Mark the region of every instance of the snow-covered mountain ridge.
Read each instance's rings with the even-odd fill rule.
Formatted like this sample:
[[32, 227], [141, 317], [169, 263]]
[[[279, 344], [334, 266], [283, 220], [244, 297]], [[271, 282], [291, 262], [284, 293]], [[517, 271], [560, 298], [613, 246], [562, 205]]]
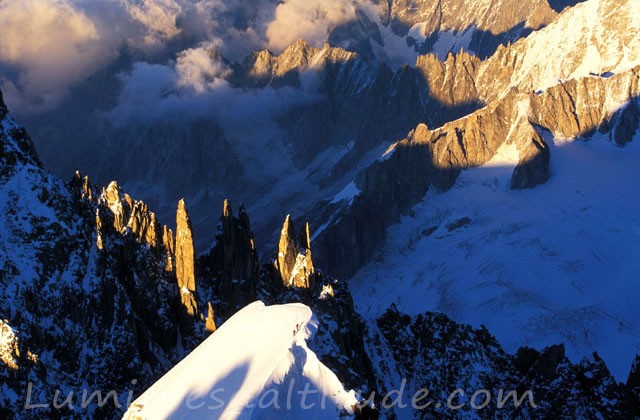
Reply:
[[[345, 391], [335, 374], [320, 362], [315, 354], [307, 347], [306, 340], [310, 333], [311, 309], [301, 304], [290, 304], [265, 307], [262, 302], [255, 302], [242, 309], [177, 365], [132, 403], [124, 418], [131, 419], [176, 417], [183, 418], [266, 418], [277, 416], [315, 418], [337, 418], [340, 413], [352, 415], [355, 405], [359, 402], [354, 393]], [[303, 401], [298, 397], [306, 387], [309, 396]]]

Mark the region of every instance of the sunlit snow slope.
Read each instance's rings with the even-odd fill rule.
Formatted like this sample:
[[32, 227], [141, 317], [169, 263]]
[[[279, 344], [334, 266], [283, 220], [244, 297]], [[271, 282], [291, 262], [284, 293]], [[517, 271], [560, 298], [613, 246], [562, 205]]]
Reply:
[[[123, 418], [128, 419], [192, 418], [197, 419], [237, 418], [250, 419], [272, 418], [277, 417], [321, 419], [337, 418], [341, 412], [350, 412], [357, 401], [354, 392], [346, 392], [338, 379], [317, 357], [307, 346], [305, 341], [315, 327], [310, 308], [301, 304], [276, 305], [267, 307], [259, 301], [249, 305], [237, 313], [181, 362], [158, 381], [133, 403]], [[303, 399], [304, 389], [308, 391]]]
[[640, 297], [640, 165], [640, 135], [625, 148], [615, 147], [605, 139], [596, 137], [589, 141], [554, 141], [549, 135], [547, 139], [552, 148], [552, 178], [545, 184], [530, 190], [516, 191], [509, 190], [509, 179], [518, 157], [517, 152], [503, 145], [494, 159], [482, 167], [464, 171], [453, 188], [442, 194], [430, 193], [398, 224], [388, 229], [388, 238], [383, 250], [372, 263], [360, 270], [350, 284], [358, 310], [366, 317], [374, 320], [394, 302], [400, 311], [415, 315], [427, 310], [442, 311], [457, 321], [477, 326], [484, 324], [510, 352], [523, 345], [539, 347], [564, 342], [569, 356], [575, 359], [597, 351], [620, 380], [626, 380], [633, 357], [640, 349], [640, 324], [637, 307]]

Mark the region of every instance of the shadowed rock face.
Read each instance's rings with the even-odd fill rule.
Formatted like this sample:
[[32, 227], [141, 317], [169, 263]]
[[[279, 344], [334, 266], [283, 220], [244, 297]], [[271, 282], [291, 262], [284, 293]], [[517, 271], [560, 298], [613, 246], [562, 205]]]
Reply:
[[523, 189], [532, 188], [547, 181], [550, 176], [550, 153], [549, 148], [541, 137], [536, 132], [535, 136], [525, 149], [520, 152], [520, 160], [513, 173], [510, 183], [511, 189]]
[[216, 265], [222, 268], [221, 274], [224, 279], [246, 279], [255, 281], [258, 275], [258, 261], [250, 223], [248, 216], [243, 206], [240, 206], [238, 217], [234, 217], [231, 205], [228, 200], [224, 200], [223, 212], [220, 224], [219, 234], [216, 239], [216, 244], [214, 248], [214, 253], [217, 258]]
[[209, 254], [201, 258], [202, 273], [200, 277], [217, 279], [211, 286], [216, 297], [225, 304], [221, 314], [226, 316], [232, 309], [228, 310], [224, 308], [240, 308], [256, 299], [256, 292], [259, 276], [259, 263], [248, 215], [242, 205], [239, 210], [238, 215], [234, 216], [231, 204], [228, 200], [224, 200], [222, 213], [218, 227], [215, 243]]
[[628, 412], [628, 418], [632, 418], [640, 416], [640, 354], [636, 356], [634, 361], [628, 378], [626, 383], [626, 387], [630, 390], [630, 393], [627, 406], [629, 407]]
[[[632, 388], [616, 382], [601, 359], [595, 353], [592, 360], [586, 359], [574, 364], [566, 358], [564, 346], [556, 345], [539, 351], [522, 347], [514, 355], [506, 353], [486, 328], [475, 330], [468, 326], [455, 323], [443, 314], [427, 313], [412, 317], [400, 313], [393, 306], [377, 320], [378, 331], [371, 331], [372, 357], [378, 378], [392, 378], [394, 374], [407, 379], [406, 388], [409, 396], [421, 388], [429, 389], [430, 401], [446, 401], [452, 391], [450, 383], [463, 390], [465, 396], [459, 402], [467, 401], [479, 389], [488, 389], [494, 398], [483, 411], [486, 418], [507, 419], [518, 417], [568, 418], [581, 417], [623, 418], [631, 406], [624, 401], [631, 395]], [[433, 405], [414, 412], [417, 418], [457, 418], [471, 408], [468, 404], [454, 415], [447, 407]], [[505, 395], [511, 390], [517, 391], [520, 399], [529, 390], [530, 395], [518, 409], [508, 403], [499, 409], [495, 403], [501, 389]], [[536, 407], [530, 404], [531, 399]]]
[[0, 180], [5, 180], [10, 176], [14, 175], [17, 167], [24, 165], [32, 165], [37, 167], [41, 166], [37, 153], [31, 139], [24, 128], [17, 125], [10, 116], [3, 99], [2, 93], [0, 91], [0, 121], [3, 125], [0, 129]]
[[586, 1], [587, 0], [548, 0], [550, 5], [555, 11], [560, 12], [564, 10], [564, 9], [568, 7], [572, 7], [579, 3]]

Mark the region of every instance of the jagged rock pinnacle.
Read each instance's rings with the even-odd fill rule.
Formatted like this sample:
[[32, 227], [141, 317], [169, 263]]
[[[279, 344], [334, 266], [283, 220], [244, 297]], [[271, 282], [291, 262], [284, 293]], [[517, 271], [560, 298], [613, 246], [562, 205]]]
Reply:
[[207, 333], [211, 333], [215, 332], [217, 328], [215, 323], [214, 312], [211, 302], [208, 302], [207, 317], [206, 316], [205, 326]]
[[298, 250], [294, 234], [293, 235], [294, 229], [290, 215], [287, 215], [284, 222], [281, 232], [278, 248], [276, 267], [280, 273], [282, 279], [286, 284], [290, 283], [291, 274], [296, 261]]
[[240, 306], [256, 299], [256, 286], [259, 275], [259, 262], [255, 248], [249, 218], [241, 204], [236, 218], [233, 214], [232, 207], [229, 200], [224, 200], [220, 221], [217, 232], [215, 245], [208, 257], [209, 265], [218, 281], [217, 290], [218, 296], [232, 307]]
[[184, 199], [181, 199], [178, 204], [176, 219], [175, 258], [176, 256], [176, 275], [180, 289], [185, 288], [190, 291], [196, 291], [194, 260], [195, 252], [192, 233], [192, 228], [191, 221], [189, 217]]
[[194, 247], [191, 222], [189, 217], [184, 199], [180, 199], [176, 215], [175, 255], [177, 284], [180, 290], [181, 302], [188, 316], [196, 316], [198, 312], [197, 305], [194, 295], [196, 290], [195, 271], [195, 251]]
[[82, 200], [93, 201], [93, 191], [90, 184], [88, 175], [83, 177], [80, 171], [76, 170], [73, 177], [72, 181], [72, 185], [75, 190], [73, 191], [78, 194]]
[[165, 271], [169, 272], [173, 272], [175, 269], [175, 242], [174, 238], [173, 231], [164, 224], [162, 235], [162, 241], [164, 248], [166, 252], [166, 260]]
[[283, 282], [287, 286], [291, 286], [303, 288], [310, 288], [310, 279], [314, 271], [313, 263], [311, 257], [309, 225], [307, 224], [296, 238], [294, 224], [290, 215], [287, 215], [281, 232], [275, 266], [278, 271]]
[[125, 208], [120, 198], [121, 190], [116, 181], [111, 181], [107, 187], [103, 189], [103, 199], [114, 215], [114, 227], [117, 232], [121, 232], [126, 225], [127, 218], [125, 214]]

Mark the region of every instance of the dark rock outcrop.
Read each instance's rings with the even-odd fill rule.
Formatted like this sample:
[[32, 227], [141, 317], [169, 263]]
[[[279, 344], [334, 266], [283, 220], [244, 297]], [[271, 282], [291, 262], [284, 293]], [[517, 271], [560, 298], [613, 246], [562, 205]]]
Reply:
[[[378, 331], [369, 340], [379, 381], [389, 378], [406, 378], [405, 394], [411, 397], [420, 389], [428, 389], [431, 405], [414, 411], [414, 418], [457, 418], [471, 412], [484, 418], [500, 419], [525, 418], [624, 418], [625, 402], [631, 388], [616, 382], [601, 359], [595, 353], [591, 360], [585, 359], [573, 365], [567, 358], [562, 345], [552, 346], [541, 351], [523, 348], [514, 355], [505, 352], [485, 328], [475, 330], [468, 326], [458, 324], [442, 314], [428, 313], [412, 317], [400, 313], [394, 306], [377, 320]], [[493, 397], [481, 411], [473, 410], [471, 398], [479, 390], [487, 390]], [[510, 391], [515, 391], [524, 404], [515, 407], [512, 401], [502, 398], [507, 404], [499, 408], [496, 403]], [[464, 392], [455, 396], [454, 405], [465, 403], [459, 410], [451, 410], [446, 403], [456, 388]], [[475, 403], [481, 404], [485, 399], [479, 398]]]
[[201, 258], [201, 270], [203, 278], [216, 279], [209, 282], [212, 288], [212, 292], [219, 301], [218, 311], [227, 316], [256, 299], [256, 291], [259, 278], [259, 264], [249, 218], [243, 206], [239, 208], [238, 217], [234, 216], [229, 200], [224, 200], [221, 218], [218, 227], [215, 244], [207, 256]]
[[257, 299], [269, 304], [301, 302], [311, 307], [320, 323], [310, 345], [325, 364], [335, 371], [348, 387], [369, 390], [375, 382], [371, 365], [365, 350], [364, 338], [366, 329], [364, 321], [355, 310], [351, 295], [346, 284], [326, 276], [314, 268], [311, 258], [311, 243], [308, 223], [297, 233], [290, 216], [285, 223], [283, 238], [280, 242], [283, 250], [292, 253], [293, 259], [282, 258], [283, 263], [289, 260], [288, 272], [294, 283], [285, 282], [276, 264], [264, 264], [256, 274], [257, 258], [248, 217], [242, 207], [237, 217], [233, 215], [229, 202], [225, 201], [215, 245], [209, 253], [198, 259], [198, 299], [202, 299], [201, 306], [208, 308], [205, 324], [209, 330], [221, 325], [241, 308]]
[[41, 168], [41, 164], [33, 143], [30, 137], [24, 128], [16, 124], [9, 114], [0, 92], [0, 122], [3, 126], [0, 126], [0, 181], [6, 181], [10, 176], [14, 175], [18, 168], [27, 165]]
[[549, 148], [542, 138], [536, 133], [534, 137], [525, 149], [521, 150], [519, 163], [515, 168], [510, 183], [511, 189], [521, 189], [532, 188], [537, 185], [545, 183], [550, 177], [550, 153]]
[[637, 355], [634, 361], [628, 378], [626, 384], [626, 386], [629, 391], [627, 406], [628, 407], [625, 418], [640, 418], [640, 355]]

